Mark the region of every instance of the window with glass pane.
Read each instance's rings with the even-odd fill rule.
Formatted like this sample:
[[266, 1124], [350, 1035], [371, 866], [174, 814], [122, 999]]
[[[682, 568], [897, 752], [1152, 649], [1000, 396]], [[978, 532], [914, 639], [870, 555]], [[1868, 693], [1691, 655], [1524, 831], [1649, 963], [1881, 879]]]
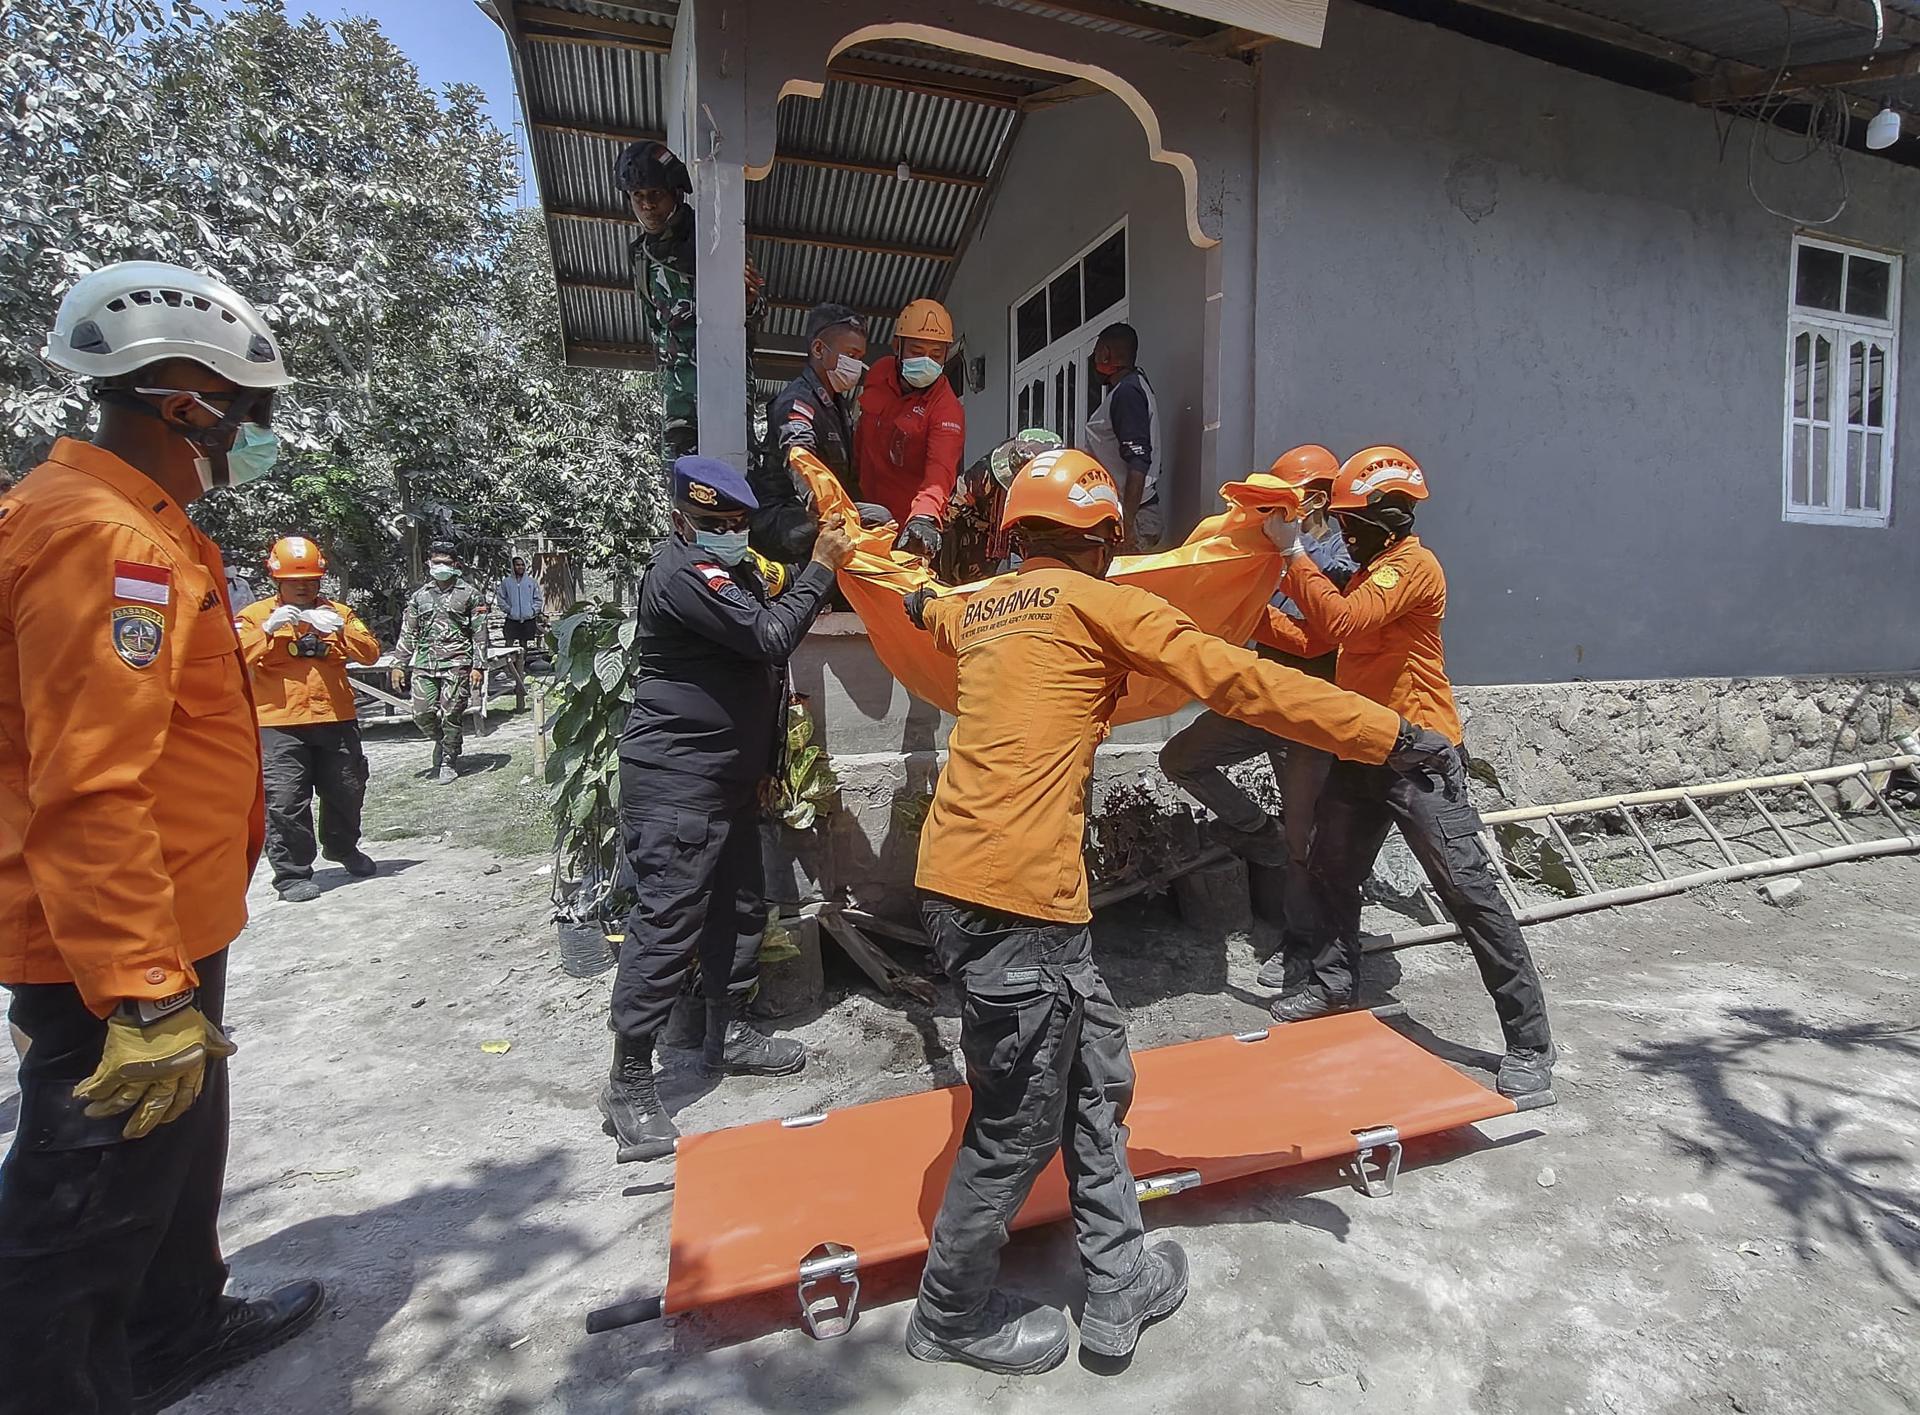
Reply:
[[1047, 293], [1051, 328], [1055, 337], [1059, 337], [1077, 328], [1082, 321], [1081, 310], [1080, 269], [1077, 265], [1051, 280]]
[[1092, 250], [1084, 259], [1085, 318], [1090, 320], [1126, 298], [1126, 231], [1123, 227]]
[[1045, 292], [1034, 295], [1019, 306], [1016, 316], [1016, 359], [1023, 360], [1041, 351], [1048, 342], [1047, 309]]
[[1893, 394], [1897, 379], [1897, 334], [1900, 258], [1816, 238], [1796, 237], [1793, 249], [1793, 313], [1790, 321], [1784, 446], [1786, 519], [1883, 526], [1889, 518], [1894, 445]]

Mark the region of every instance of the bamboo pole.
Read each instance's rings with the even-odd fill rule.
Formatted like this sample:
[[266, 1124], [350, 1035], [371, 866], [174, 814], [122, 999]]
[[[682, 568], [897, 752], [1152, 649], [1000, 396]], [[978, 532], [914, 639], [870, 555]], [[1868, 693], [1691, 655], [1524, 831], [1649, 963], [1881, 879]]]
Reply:
[[1629, 806], [1665, 803], [1737, 794], [1746, 790], [1785, 789], [1842, 781], [1868, 773], [1890, 772], [1920, 765], [1920, 756], [1901, 755], [1843, 766], [1695, 786], [1666, 788], [1539, 806], [1521, 807], [1483, 814], [1483, 821], [1489, 825], [1537, 820], [1545, 817], [1593, 814]]

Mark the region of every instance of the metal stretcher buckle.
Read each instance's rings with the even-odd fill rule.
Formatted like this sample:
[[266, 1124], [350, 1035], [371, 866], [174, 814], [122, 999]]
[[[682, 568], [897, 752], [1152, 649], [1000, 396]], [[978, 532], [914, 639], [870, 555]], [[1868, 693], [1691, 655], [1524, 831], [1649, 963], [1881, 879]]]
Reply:
[[[800, 1264], [797, 1293], [802, 1320], [809, 1334], [817, 1340], [828, 1340], [839, 1337], [849, 1331], [857, 1318], [860, 1288], [857, 1272], [859, 1259], [856, 1250], [836, 1243], [821, 1243], [809, 1252]], [[843, 1291], [817, 1291], [821, 1285], [829, 1282], [838, 1283]]]
[[[1358, 1147], [1354, 1160], [1354, 1172], [1358, 1187], [1363, 1194], [1376, 1198], [1389, 1196], [1393, 1193], [1402, 1158], [1402, 1145], [1396, 1128], [1391, 1125], [1353, 1131]], [[1370, 1163], [1376, 1150], [1384, 1147], [1387, 1153], [1386, 1163], [1378, 1178], [1371, 1172]]]
[[1197, 1170], [1188, 1170], [1167, 1172], [1152, 1176], [1136, 1179], [1137, 1202], [1144, 1203], [1201, 1186], [1203, 1179]]

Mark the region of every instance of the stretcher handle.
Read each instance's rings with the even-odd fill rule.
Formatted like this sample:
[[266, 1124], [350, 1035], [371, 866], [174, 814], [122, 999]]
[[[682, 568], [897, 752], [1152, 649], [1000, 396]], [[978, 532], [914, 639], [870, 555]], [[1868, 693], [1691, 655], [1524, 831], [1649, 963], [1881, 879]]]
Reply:
[[633, 1299], [590, 1312], [587, 1318], [587, 1330], [590, 1335], [660, 1319], [663, 1314], [663, 1296], [655, 1296]]

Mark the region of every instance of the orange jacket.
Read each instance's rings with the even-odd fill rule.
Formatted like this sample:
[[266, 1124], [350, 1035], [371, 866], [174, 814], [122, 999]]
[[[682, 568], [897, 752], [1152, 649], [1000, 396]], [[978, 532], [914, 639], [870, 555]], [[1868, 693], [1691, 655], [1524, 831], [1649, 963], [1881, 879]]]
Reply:
[[281, 605], [278, 597], [271, 597], [242, 608], [233, 620], [243, 656], [252, 673], [253, 694], [261, 727], [292, 727], [324, 722], [353, 721], [357, 716], [355, 697], [346, 669], [346, 663], [372, 664], [381, 654], [378, 640], [348, 605], [323, 599], [314, 606], [331, 609], [345, 621], [344, 628], [331, 635], [318, 635], [307, 625], [300, 629], [327, 643], [326, 657], [296, 657], [289, 651], [300, 634], [284, 624], [268, 635], [263, 622]]
[[0, 502], [0, 984], [73, 982], [92, 1011], [104, 1016], [122, 998], [164, 998], [195, 984], [194, 962], [230, 944], [246, 922], [245, 892], [264, 837], [262, 767], [247, 672], [239, 654], [219, 551], [156, 484], [121, 460], [88, 443], [62, 438], [43, 463]]
[[1151, 592], [1085, 575], [1050, 559], [1036, 559], [965, 597], [945, 596], [927, 604], [924, 618], [938, 648], [958, 658], [958, 717], [920, 845], [916, 882], [921, 888], [1021, 916], [1076, 924], [1091, 918], [1082, 855], [1085, 803], [1094, 755], [1132, 672], [1170, 681], [1215, 710], [1340, 756], [1375, 764], [1384, 762], [1396, 739], [1400, 719], [1386, 709], [1211, 636]]
[[861, 499], [883, 505], [902, 526], [910, 516], [923, 515], [942, 520], [964, 451], [964, 412], [948, 380], [943, 376], [926, 389], [911, 389], [900, 380], [898, 358], [889, 354], [872, 365], [863, 384], [854, 441], [854, 466]]
[[[1305, 554], [1287, 555], [1283, 586], [1304, 614], [1308, 646], [1338, 645], [1336, 682], [1341, 687], [1391, 707], [1409, 721], [1461, 743], [1463, 734], [1445, 667], [1442, 626], [1446, 608], [1446, 580], [1436, 557], [1411, 535], [1395, 543], [1354, 576], [1343, 593]], [[1268, 633], [1278, 635], [1271, 614]]]

